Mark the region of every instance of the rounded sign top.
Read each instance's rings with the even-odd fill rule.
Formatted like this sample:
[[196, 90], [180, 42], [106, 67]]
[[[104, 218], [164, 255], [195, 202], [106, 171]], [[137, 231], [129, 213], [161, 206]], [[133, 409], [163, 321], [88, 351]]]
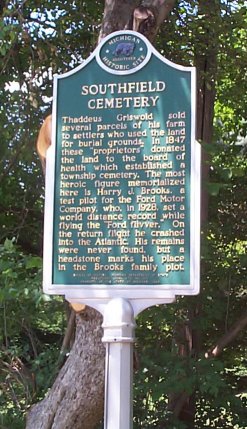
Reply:
[[120, 31], [109, 35], [102, 42], [100, 46], [96, 57], [99, 65], [106, 71], [111, 73], [124, 75], [134, 73], [143, 67], [149, 61], [151, 54], [151, 50], [149, 49], [148, 42], [141, 34], [131, 31]]

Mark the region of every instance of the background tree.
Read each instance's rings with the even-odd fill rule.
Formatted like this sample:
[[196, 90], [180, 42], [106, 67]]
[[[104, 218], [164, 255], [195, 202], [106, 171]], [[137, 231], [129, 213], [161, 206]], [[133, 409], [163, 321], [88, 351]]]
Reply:
[[[0, 2], [0, 40], [1, 141], [0, 154], [1, 229], [0, 268], [1, 334], [0, 379], [2, 395], [1, 401], [0, 426], [13, 429], [25, 427], [24, 416], [29, 406], [42, 398], [48, 387], [52, 386], [47, 398], [35, 406], [29, 415], [27, 428], [74, 428], [93, 429], [102, 418], [104, 350], [101, 344], [100, 316], [91, 308], [76, 316], [76, 340], [71, 351], [62, 341], [67, 319], [66, 307], [61, 299], [43, 296], [41, 289], [41, 264], [43, 201], [43, 180], [40, 165], [34, 148], [39, 126], [51, 108], [52, 74], [64, 72], [79, 64], [96, 46], [98, 39], [114, 30], [132, 28], [145, 34], [167, 58], [177, 63], [197, 66], [198, 82], [198, 136], [206, 153], [204, 165], [204, 186], [209, 196], [209, 205], [204, 191], [203, 264], [202, 291], [199, 297], [179, 298], [174, 305], [151, 308], [139, 315], [137, 328], [139, 365], [135, 378], [135, 428], [203, 428], [207, 427], [228, 428], [246, 428], [244, 402], [246, 398], [245, 339], [246, 313], [246, 186], [246, 80], [244, 74], [246, 67], [246, 11], [244, 1], [177, 1], [175, 5], [173, 1], [105, 1], [88, 2], [46, 1], [41, 3], [34, 0]], [[170, 11], [169, 20], [164, 21]]]

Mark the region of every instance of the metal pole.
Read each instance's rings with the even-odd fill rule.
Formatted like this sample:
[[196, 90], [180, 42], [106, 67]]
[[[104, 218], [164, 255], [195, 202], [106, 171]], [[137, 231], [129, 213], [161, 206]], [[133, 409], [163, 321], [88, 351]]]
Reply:
[[133, 429], [133, 350], [135, 323], [134, 316], [134, 312], [130, 302], [122, 298], [114, 298], [106, 305], [103, 322], [104, 334], [102, 341], [106, 344], [106, 362], [105, 385], [105, 404], [104, 429]]

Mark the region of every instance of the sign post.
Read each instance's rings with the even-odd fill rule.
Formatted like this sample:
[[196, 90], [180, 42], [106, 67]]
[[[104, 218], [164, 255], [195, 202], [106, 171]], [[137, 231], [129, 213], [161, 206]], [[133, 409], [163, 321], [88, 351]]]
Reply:
[[132, 369], [132, 345], [134, 338], [134, 316], [151, 305], [173, 302], [177, 295], [193, 295], [199, 293], [200, 227], [200, 146], [195, 140], [195, 69], [174, 64], [161, 56], [141, 34], [131, 31], [120, 31], [112, 34], [105, 38], [90, 57], [79, 67], [54, 79], [53, 126], [52, 147], [48, 150], [47, 161], [44, 245], [44, 292], [52, 294], [63, 294], [69, 302], [80, 302], [98, 309], [104, 316], [104, 341], [107, 345], [107, 359], [105, 429], [126, 429], [126, 409], [129, 410], [130, 429], [132, 425], [131, 402]]
[[132, 384], [133, 386], [133, 354], [134, 332], [135, 325], [134, 314], [132, 307], [129, 301], [121, 298], [115, 298], [108, 303], [105, 310], [103, 326], [104, 330], [103, 342], [106, 343], [105, 387], [105, 402], [104, 425], [104, 429], [132, 429], [133, 425]]

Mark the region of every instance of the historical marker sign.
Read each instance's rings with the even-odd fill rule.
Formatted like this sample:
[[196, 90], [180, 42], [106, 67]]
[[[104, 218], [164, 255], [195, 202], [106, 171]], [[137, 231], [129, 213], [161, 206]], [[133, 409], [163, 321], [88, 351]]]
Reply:
[[118, 296], [130, 299], [159, 298], [181, 294], [197, 294], [199, 289], [200, 149], [195, 140], [195, 69], [176, 65], [163, 58], [141, 34], [130, 31], [111, 33], [81, 66], [66, 74], [55, 77], [53, 115], [53, 143], [48, 155], [46, 185], [45, 234], [44, 257], [44, 288], [47, 293], [59, 293], [77, 297], [109, 299]]

